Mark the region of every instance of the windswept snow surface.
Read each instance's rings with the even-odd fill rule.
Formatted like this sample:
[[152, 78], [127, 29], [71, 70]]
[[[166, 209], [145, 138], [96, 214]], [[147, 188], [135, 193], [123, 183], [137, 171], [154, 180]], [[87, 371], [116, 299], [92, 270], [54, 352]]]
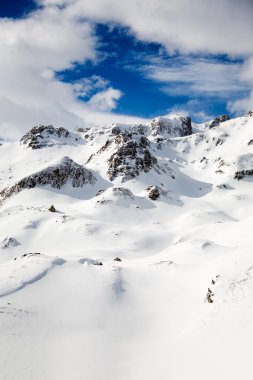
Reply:
[[[141, 126], [118, 125], [80, 130], [62, 143], [53, 140], [34, 149], [26, 143], [1, 141], [0, 149], [0, 191], [61, 161], [64, 156], [91, 172], [96, 180], [79, 187], [67, 181], [59, 188], [51, 187], [50, 182], [20, 191], [0, 200], [0, 380], [165, 380], [227, 380], [252, 380], [251, 348], [253, 337], [253, 236], [252, 232], [253, 210], [252, 174], [239, 180], [235, 178], [236, 171], [253, 170], [253, 117], [246, 116], [225, 121], [214, 127], [194, 125], [192, 134], [181, 132], [181, 117], [157, 118], [153, 123]], [[120, 158], [114, 162], [115, 177], [111, 182], [108, 172], [111, 156]], [[157, 160], [154, 166], [146, 165], [146, 149]], [[134, 175], [126, 180], [129, 167]], [[62, 175], [55, 167], [54, 177]], [[48, 211], [53, 204], [56, 212]], [[154, 125], [160, 133], [154, 133]], [[138, 171], [132, 170], [135, 163]]]

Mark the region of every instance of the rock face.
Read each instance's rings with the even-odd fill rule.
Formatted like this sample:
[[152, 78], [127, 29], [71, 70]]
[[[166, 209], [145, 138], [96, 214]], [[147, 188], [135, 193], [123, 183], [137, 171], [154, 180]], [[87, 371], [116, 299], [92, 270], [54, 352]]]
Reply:
[[228, 115], [222, 115], [217, 117], [210, 123], [209, 127], [210, 129], [220, 125], [222, 123], [231, 119], [230, 118]]
[[67, 143], [80, 141], [82, 139], [77, 134], [69, 132], [67, 129], [60, 127], [61, 128], [56, 128], [51, 125], [45, 126], [35, 126], [29, 131], [21, 138], [20, 143], [29, 147], [33, 149], [38, 149], [46, 147], [58, 146], [62, 145], [66, 145]]
[[253, 175], [253, 169], [249, 169], [247, 170], [243, 170], [235, 172], [234, 178], [238, 180], [244, 179], [246, 177], [252, 177]]
[[114, 141], [117, 147], [116, 152], [112, 154], [108, 161], [109, 166], [107, 173], [110, 180], [113, 181], [117, 176], [122, 176], [122, 182], [132, 179], [139, 175], [142, 172], [147, 172], [157, 164], [157, 160], [150, 152], [148, 148], [149, 142], [147, 138], [139, 134], [133, 134], [127, 131], [124, 131], [117, 134]]
[[150, 199], [155, 201], [156, 200], [162, 195], [166, 197], [168, 194], [169, 193], [165, 190], [157, 186], [154, 186], [150, 185], [146, 190]]
[[48, 210], [51, 212], [54, 212], [52, 213], [56, 212], [56, 210], [54, 206], [55, 205], [51, 205]]
[[56, 164], [48, 167], [43, 170], [28, 176], [15, 183], [15, 184], [4, 189], [0, 193], [3, 200], [13, 195], [18, 193], [23, 190], [33, 188], [38, 186], [49, 185], [54, 188], [60, 189], [64, 184], [71, 183], [73, 187], [82, 187], [87, 184], [94, 184], [96, 181], [96, 179], [92, 173], [84, 167], [78, 164], [68, 157], [64, 157]]
[[164, 136], [168, 135], [168, 137], [183, 137], [192, 134], [192, 130], [191, 119], [190, 117], [183, 117], [176, 115], [175, 116], [161, 117], [156, 118], [152, 120], [151, 125], [151, 129], [153, 137], [154, 136], [160, 135]]
[[116, 187], [112, 189], [113, 196], [125, 198], [123, 199], [129, 199], [133, 200], [134, 198], [134, 196], [130, 189], [121, 187]]
[[249, 117], [253, 117], [253, 112], [251, 109], [247, 114], [246, 116]]

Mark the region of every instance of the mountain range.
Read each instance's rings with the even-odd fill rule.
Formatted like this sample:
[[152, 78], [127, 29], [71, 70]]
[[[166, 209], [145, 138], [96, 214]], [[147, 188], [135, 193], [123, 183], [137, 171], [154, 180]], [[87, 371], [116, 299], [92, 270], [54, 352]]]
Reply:
[[249, 111], [247, 115], [235, 118], [223, 115], [202, 124], [193, 123], [190, 117], [175, 115], [157, 117], [147, 124], [133, 125], [115, 124], [104, 127], [84, 127], [73, 131], [50, 125], [35, 126], [18, 141], [0, 139], [0, 327], [2, 339], [0, 350], [1, 379], [51, 380], [141, 380], [165, 379], [226, 380], [250, 379], [251, 368], [250, 349], [253, 336], [253, 236], [251, 232], [253, 220], [253, 112]]

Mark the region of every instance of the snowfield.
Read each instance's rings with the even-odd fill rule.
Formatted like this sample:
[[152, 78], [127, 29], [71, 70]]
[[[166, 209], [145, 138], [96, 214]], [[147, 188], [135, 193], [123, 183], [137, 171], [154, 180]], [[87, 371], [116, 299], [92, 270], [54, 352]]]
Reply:
[[165, 380], [227, 380], [252, 380], [251, 350], [253, 335], [253, 194], [252, 190], [253, 170], [253, 117], [249, 115], [234, 119], [222, 118], [199, 126], [178, 115], [154, 119], [150, 124], [130, 126], [118, 124], [106, 127], [87, 128], [72, 132], [50, 126], [32, 128], [20, 141], [13, 142], [1, 140], [0, 183], [0, 380]]

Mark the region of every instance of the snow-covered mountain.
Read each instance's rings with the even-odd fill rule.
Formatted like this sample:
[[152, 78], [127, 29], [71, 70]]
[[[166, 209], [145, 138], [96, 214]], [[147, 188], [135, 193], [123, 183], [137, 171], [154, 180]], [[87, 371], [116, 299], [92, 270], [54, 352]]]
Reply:
[[227, 380], [250, 379], [251, 370], [250, 351], [253, 329], [252, 315], [253, 307], [253, 236], [251, 232], [253, 217], [253, 113], [249, 112], [246, 116], [232, 119], [225, 115], [203, 124], [193, 124], [190, 119], [178, 115], [160, 117], [145, 125], [128, 125], [116, 124], [106, 127], [79, 128], [75, 133], [52, 126], [38, 126], [31, 129], [18, 142], [0, 140], [0, 325], [1, 337], [0, 360], [0, 379], [53, 380], [99, 380], [186, 379]]

